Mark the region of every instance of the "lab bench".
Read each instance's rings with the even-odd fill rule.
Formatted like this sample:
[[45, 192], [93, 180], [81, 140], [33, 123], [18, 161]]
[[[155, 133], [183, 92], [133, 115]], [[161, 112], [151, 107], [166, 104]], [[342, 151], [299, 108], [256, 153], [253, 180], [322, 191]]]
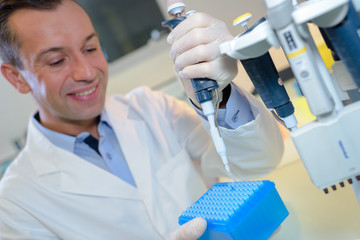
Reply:
[[[292, 148], [290, 152], [285, 152], [285, 156], [284, 163], [272, 172], [261, 179], [265, 179], [273, 181], [277, 189], [289, 212], [289, 216], [284, 221], [281, 225], [279, 232], [270, 239], [273, 240], [360, 240], [360, 208], [353, 191], [352, 186], [347, 182], [343, 188], [338, 187], [336, 191], [330, 190], [328, 195], [313, 185], [309, 177], [303, 164], [300, 159], [295, 159], [296, 154]], [[287, 139], [284, 144], [290, 144]]]

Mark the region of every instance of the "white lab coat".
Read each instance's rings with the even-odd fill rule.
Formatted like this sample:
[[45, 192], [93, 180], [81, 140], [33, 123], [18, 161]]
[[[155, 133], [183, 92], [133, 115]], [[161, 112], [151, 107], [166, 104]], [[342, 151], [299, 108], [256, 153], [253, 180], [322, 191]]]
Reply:
[[[159, 93], [153, 93], [147, 88], [138, 88], [126, 96], [115, 96], [108, 100], [105, 108], [119, 141], [126, 160], [133, 175], [137, 187], [133, 187], [115, 176], [50, 143], [30, 121], [26, 146], [9, 168], [0, 185], [0, 239], [86, 239], [107, 240], [118, 239], [135, 240], [164, 239], [178, 227], [177, 217], [207, 190], [199, 173], [191, 161], [202, 160], [202, 171], [211, 175], [224, 175], [225, 171], [208, 135], [194, 110], [185, 103]], [[255, 120], [235, 130], [221, 129], [228, 149], [228, 156], [233, 172], [244, 179], [259, 176], [272, 170], [280, 160], [282, 152], [281, 135], [272, 116], [256, 101], [252, 97], [248, 96], [253, 111], [257, 116]]]

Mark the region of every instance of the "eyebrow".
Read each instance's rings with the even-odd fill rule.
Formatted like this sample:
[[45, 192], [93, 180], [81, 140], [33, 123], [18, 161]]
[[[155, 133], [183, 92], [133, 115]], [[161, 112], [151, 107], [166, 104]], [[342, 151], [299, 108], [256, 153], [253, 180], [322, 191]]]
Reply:
[[[46, 49], [40, 52], [37, 58], [36, 58], [37, 60], [41, 59], [44, 55], [50, 52], [54, 52], [63, 50], [65, 48], [63, 47], [52, 47], [47, 49]], [[95, 32], [91, 34], [84, 39], [83, 43], [85, 43], [95, 37], [98, 37], [98, 34]]]

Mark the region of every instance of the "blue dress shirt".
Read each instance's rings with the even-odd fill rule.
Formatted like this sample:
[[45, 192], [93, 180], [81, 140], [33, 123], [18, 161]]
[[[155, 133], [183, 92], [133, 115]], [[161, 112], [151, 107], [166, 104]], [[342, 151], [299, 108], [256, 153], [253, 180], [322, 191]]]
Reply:
[[83, 132], [76, 136], [72, 136], [56, 132], [46, 128], [40, 124], [38, 112], [36, 113], [32, 120], [36, 127], [56, 146], [73, 153], [91, 163], [111, 173], [134, 186], [136, 185], [134, 180], [123, 155], [123, 153], [116, 137], [115, 133], [109, 124], [108, 119], [105, 113], [101, 114], [98, 126], [98, 130], [100, 138], [98, 140], [92, 136], [87, 132]]

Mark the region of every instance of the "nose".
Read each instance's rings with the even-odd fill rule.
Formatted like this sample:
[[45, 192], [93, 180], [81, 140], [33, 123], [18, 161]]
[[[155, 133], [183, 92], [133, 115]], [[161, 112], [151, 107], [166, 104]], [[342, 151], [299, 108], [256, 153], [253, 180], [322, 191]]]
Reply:
[[76, 56], [74, 58], [72, 69], [73, 69], [72, 76], [73, 80], [78, 81], [91, 81], [95, 79], [96, 75], [96, 70], [94, 66], [91, 63], [90, 59], [89, 59], [84, 55], [80, 53]]

